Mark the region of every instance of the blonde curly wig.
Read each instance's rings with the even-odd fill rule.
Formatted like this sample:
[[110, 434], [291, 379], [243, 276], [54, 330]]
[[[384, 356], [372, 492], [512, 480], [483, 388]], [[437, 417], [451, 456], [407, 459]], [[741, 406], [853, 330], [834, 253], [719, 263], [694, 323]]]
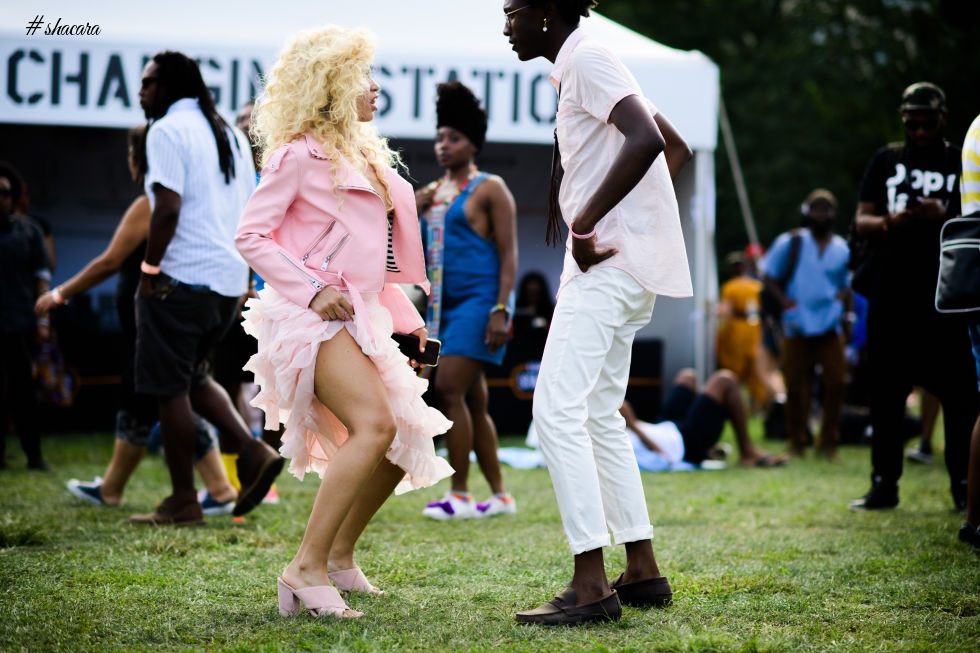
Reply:
[[251, 132], [262, 152], [262, 166], [266, 164], [270, 155], [277, 147], [310, 133], [322, 144], [325, 154], [334, 160], [334, 171], [340, 167], [337, 155], [341, 155], [363, 170], [369, 166], [388, 192], [384, 172], [387, 167], [404, 167], [399, 155], [389, 147], [387, 139], [381, 138], [372, 122], [363, 122], [358, 119], [357, 100], [365, 92], [375, 51], [375, 36], [366, 29], [327, 25], [320, 28], [300, 32], [289, 38], [266, 78], [265, 90], [256, 102], [251, 125]]

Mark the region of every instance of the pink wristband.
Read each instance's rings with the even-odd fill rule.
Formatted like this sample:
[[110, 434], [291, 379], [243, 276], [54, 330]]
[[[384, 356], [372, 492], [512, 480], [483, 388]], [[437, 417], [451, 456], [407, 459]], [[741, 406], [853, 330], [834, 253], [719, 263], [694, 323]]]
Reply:
[[161, 270], [159, 266], [149, 265], [145, 260], [140, 263], [140, 268], [142, 272], [148, 275], [156, 275], [160, 274]]
[[585, 240], [590, 239], [596, 235], [596, 228], [594, 227], [591, 231], [586, 234], [579, 234], [573, 231], [570, 226], [569, 231], [573, 238], [578, 239]]

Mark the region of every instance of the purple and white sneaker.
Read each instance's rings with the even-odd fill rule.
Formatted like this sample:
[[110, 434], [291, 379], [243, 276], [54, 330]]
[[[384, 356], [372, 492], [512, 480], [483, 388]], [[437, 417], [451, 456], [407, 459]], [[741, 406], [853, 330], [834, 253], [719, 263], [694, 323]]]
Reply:
[[503, 496], [494, 494], [484, 503], [478, 503], [476, 507], [476, 517], [482, 518], [505, 514], [516, 514], [516, 501], [508, 494]]
[[423, 515], [440, 521], [460, 519], [468, 519], [477, 517], [476, 505], [471, 496], [467, 495], [462, 495], [449, 491], [441, 500], [429, 503], [422, 512]]

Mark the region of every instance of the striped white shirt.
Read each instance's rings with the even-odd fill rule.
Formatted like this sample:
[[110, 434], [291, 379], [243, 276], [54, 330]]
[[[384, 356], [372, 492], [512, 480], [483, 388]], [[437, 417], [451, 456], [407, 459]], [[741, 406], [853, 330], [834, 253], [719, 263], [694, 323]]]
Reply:
[[980, 115], [978, 115], [969, 128], [965, 138], [962, 151], [961, 202], [961, 215], [968, 215], [980, 212]]
[[183, 98], [172, 104], [165, 116], [153, 123], [148, 131], [146, 148], [148, 171], [145, 180], [145, 188], [152, 206], [156, 203], [152, 188], [156, 183], [180, 195], [181, 207], [176, 230], [160, 263], [162, 272], [184, 283], [209, 286], [214, 292], [231, 297], [246, 294], [248, 287], [248, 267], [235, 246], [234, 237], [240, 215], [255, 186], [255, 172], [247, 139], [239, 130], [229, 127], [235, 175], [227, 185], [221, 169], [214, 135], [195, 98]]

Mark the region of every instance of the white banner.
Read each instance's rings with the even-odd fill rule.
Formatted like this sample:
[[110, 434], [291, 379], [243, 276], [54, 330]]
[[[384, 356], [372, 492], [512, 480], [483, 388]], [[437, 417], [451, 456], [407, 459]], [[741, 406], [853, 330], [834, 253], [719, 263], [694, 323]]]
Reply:
[[[32, 36], [0, 32], [0, 123], [126, 128], [145, 121], [138, 97], [141, 74], [146, 62], [160, 49], [130, 44], [105, 44], [101, 37], [82, 34], [44, 39], [42, 27]], [[514, 66], [503, 61], [469, 62], [429, 55], [394, 55], [380, 50], [375, 65], [375, 77], [381, 88], [377, 125], [382, 134], [392, 137], [430, 139], [435, 133], [435, 84], [456, 77], [472, 88], [489, 112], [488, 139], [496, 142], [551, 143], [557, 94], [547, 78], [549, 64]], [[196, 60], [222, 114], [230, 121], [238, 109], [260, 91], [262, 74], [271, 66], [276, 52], [216, 47], [205, 50], [181, 50]]]

